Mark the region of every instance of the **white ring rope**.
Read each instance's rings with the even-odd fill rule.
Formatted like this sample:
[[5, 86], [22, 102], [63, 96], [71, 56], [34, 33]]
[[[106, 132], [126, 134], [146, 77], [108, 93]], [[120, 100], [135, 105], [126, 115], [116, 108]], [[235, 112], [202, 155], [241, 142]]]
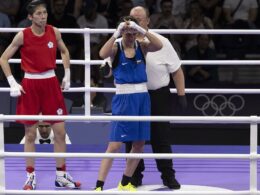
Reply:
[[218, 192], [210, 191], [162, 191], [157, 191], [159, 192], [153, 191], [138, 191], [134, 192], [118, 191], [103, 191], [99, 192], [91, 191], [83, 191], [85, 190], [77, 191], [59, 191], [43, 190], [29, 191], [31, 192], [26, 191], [16, 190], [7, 190], [3, 191], [3, 189], [0, 193], [13, 195], [15, 194], [19, 195], [24, 194], [47, 195], [45, 194], [70, 195], [92, 195], [97, 194], [104, 195], [127, 195], [131, 194], [138, 195], [163, 195], [161, 194], [170, 195], [260, 195], [260, 191], [247, 191], [249, 190], [243, 191], [233, 191], [235, 192], [229, 191], [231, 192], [223, 191], [216, 191]]
[[4, 153], [0, 153], [0, 157], [35, 157], [39, 158], [43, 157], [48, 158], [63, 158], [61, 157], [70, 158], [123, 158], [129, 158], [133, 159], [137, 158], [143, 159], [141, 158], [150, 159], [173, 159], [171, 158], [185, 159], [194, 158], [203, 159], [207, 158], [208, 159], [251, 159], [255, 160], [260, 159], [260, 154], [204, 154], [196, 154], [192, 153], [178, 154], [166, 154], [159, 153], [161, 154], [149, 153], [135, 153], [137, 154], [131, 153], [56, 153], [38, 152], [40, 153], [30, 152], [2, 152]]
[[86, 195], [89, 194], [91, 195], [96, 194], [117, 195], [121, 195], [126, 194], [126, 195], [130, 194], [141, 195], [159, 195], [163, 194], [172, 195], [251, 195], [249, 194], [259, 195], [260, 193], [260, 192], [240, 191], [233, 192], [221, 191], [213, 192], [215, 191], [203, 191], [199, 192], [193, 191], [163, 191], [158, 192], [154, 191], [140, 191], [132, 192], [112, 191], [104, 191], [100, 192], [88, 191], [60, 191], [40, 190], [30, 192], [15, 190], [7, 190], [4, 192], [8, 192], [5, 194], [39, 194], [43, 195], [50, 194], [59, 194], [63, 195], [72, 194]]
[[225, 116], [78, 116], [68, 115], [64, 116], [42, 115], [0, 115], [0, 121], [28, 120], [33, 120], [37, 121], [40, 120], [53, 121], [57, 120], [80, 121], [86, 122], [87, 121], [99, 121], [97, 122], [104, 121], [163, 121], [165, 122], [169, 121], [174, 123], [197, 124], [228, 124], [226, 123], [235, 124], [247, 124], [251, 123], [260, 124], [260, 117], [254, 116], [235, 116], [237, 117], [229, 116], [231, 117]]
[[[230, 89], [220, 88], [200, 88], [196, 89], [190, 88], [186, 88], [185, 91], [185, 93], [190, 94], [205, 93], [210, 94], [216, 94], [214, 93], [223, 94], [231, 94], [235, 93], [240, 94], [260, 94], [260, 89], [236, 89], [228, 88]], [[74, 87], [76, 88], [71, 88], [68, 90], [63, 92], [83, 92], [87, 91], [94, 92], [106, 92], [115, 93], [117, 89], [113, 88], [97, 87], [92, 87], [88, 88], [86, 87]], [[177, 90], [173, 88], [170, 89], [171, 93], [177, 93]], [[0, 87], [0, 91], [3, 89], [6, 91], [10, 91], [5, 88], [1, 88]]]
[[[191, 94], [204, 93], [213, 94], [217, 93], [222, 94], [231, 94], [235, 93], [244, 94], [260, 94], [260, 89], [234, 89], [228, 88], [230, 89], [212, 88], [203, 88], [199, 89], [187, 88], [185, 89], [185, 93]], [[71, 92], [84, 92], [85, 90], [93, 92], [114, 92], [117, 90], [114, 88], [94, 87], [86, 88], [82, 87], [83, 88], [71, 88]], [[172, 92], [170, 93], [177, 93], [177, 90], [173, 88], [169, 90]], [[0, 90], [1, 92], [1, 87]], [[64, 92], [66, 92], [65, 90]]]
[[[225, 65], [258, 65], [260, 64], [260, 60], [181, 60], [182, 65]], [[104, 60], [70, 60], [70, 63], [74, 65], [89, 65], [87, 64], [94, 65], [99, 65], [104, 63]], [[10, 59], [9, 62], [12, 63], [19, 63], [22, 61], [19, 59]], [[62, 60], [56, 60], [57, 65], [58, 64], [62, 64]]]
[[[242, 30], [236, 29], [149, 29], [152, 31], [162, 34], [224, 34], [243, 34], [258, 35], [260, 34], [260, 30], [251, 30], [246, 29]], [[90, 28], [75, 29], [71, 28], [67, 29], [61, 28], [59, 29], [61, 33], [82, 33], [80, 34], [87, 33], [93, 34], [102, 33], [112, 33], [116, 30], [114, 29], [88, 29]], [[0, 32], [18, 32], [24, 29], [22, 28], [0, 28]]]
[[[215, 89], [210, 88], [192, 89], [186, 88], [185, 91], [185, 93], [190, 94], [195, 94], [199, 93], [212, 94], [218, 93], [219, 94], [234, 94], [232, 93], [241, 94], [260, 94], [260, 89], [237, 89], [213, 88]], [[115, 93], [117, 89], [113, 88], [95, 87], [73, 87], [68, 90], [62, 91], [65, 92], [104, 92]], [[9, 92], [11, 88], [7, 87], [0, 87], [0, 92]], [[177, 93], [177, 90], [172, 88], [171, 90], [170, 88], [171, 93]]]
[[[260, 94], [260, 89], [219, 89], [221, 88], [216, 89], [208, 88], [196, 89], [192, 89], [186, 88], [184, 93], [191, 94], [203, 93], [208, 94], [217, 94], [215, 93], [222, 94], [235, 94], [233, 93], [240, 94]], [[73, 87], [68, 90], [62, 91], [65, 92], [104, 92], [115, 93], [117, 89], [113, 88], [106, 88], [88, 87]], [[0, 87], [0, 92], [9, 92], [11, 88], [7, 87]], [[171, 93], [177, 93], [176, 89], [170, 89]]]

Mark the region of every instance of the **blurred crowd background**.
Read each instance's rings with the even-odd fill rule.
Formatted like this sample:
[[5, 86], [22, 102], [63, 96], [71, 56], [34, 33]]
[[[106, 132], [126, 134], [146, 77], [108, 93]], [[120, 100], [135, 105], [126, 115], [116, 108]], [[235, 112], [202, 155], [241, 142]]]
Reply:
[[[140, 5], [146, 7], [150, 13], [150, 29], [260, 29], [260, 13], [259, 6], [260, 0], [45, 0], [48, 4], [48, 23], [59, 28], [116, 28], [118, 20], [122, 17], [128, 15], [132, 7]], [[164, 34], [169, 39], [182, 60], [230, 60], [234, 59], [243, 60], [249, 60], [260, 59], [260, 42], [259, 35], [206, 35], [192, 34], [188, 35], [172, 34]], [[185, 74], [187, 88], [194, 87], [220, 87], [225, 86], [255, 88], [260, 84], [260, 66], [245, 65], [239, 66], [183, 66]], [[26, 6], [29, 0], [0, 0], [0, 27], [26, 27], [30, 26], [30, 22], [27, 18]], [[84, 41], [82, 34], [69, 34], [67, 33], [62, 35], [63, 39], [70, 51], [71, 59], [84, 59]], [[91, 34], [91, 59], [96, 60], [100, 59], [98, 53], [100, 48], [110, 36], [109, 34]], [[100, 71], [99, 66], [91, 66], [91, 76], [92, 86], [104, 87], [113, 83], [113, 78], [105, 79]], [[72, 86], [84, 86], [84, 66], [72, 66]], [[93, 106], [102, 107], [106, 112], [106, 105], [110, 103], [102, 93], [92, 94], [92, 102]], [[15, 33], [0, 33], [0, 56], [11, 40]], [[84, 106], [83, 93], [78, 96], [71, 98], [73, 101], [73, 106]], [[23, 77], [23, 73], [18, 65], [12, 64], [13, 73], [18, 80]], [[0, 80], [1, 86], [7, 85], [6, 80], [0, 69]], [[62, 65], [58, 65], [57, 73], [60, 80], [63, 76], [63, 72]], [[19, 58], [18, 53], [16, 58]]]

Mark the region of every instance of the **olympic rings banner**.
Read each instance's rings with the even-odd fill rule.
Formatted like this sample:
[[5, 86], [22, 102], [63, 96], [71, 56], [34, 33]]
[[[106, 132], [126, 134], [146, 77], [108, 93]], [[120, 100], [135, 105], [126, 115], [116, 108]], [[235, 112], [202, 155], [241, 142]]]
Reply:
[[188, 108], [183, 111], [181, 110], [175, 93], [173, 98], [172, 115], [176, 116], [180, 115], [193, 116], [243, 116], [256, 115], [260, 115], [260, 110], [258, 106], [259, 103], [257, 94], [187, 94]]
[[216, 95], [199, 94], [194, 97], [193, 102], [193, 106], [196, 110], [201, 112], [204, 116], [219, 116], [217, 115], [224, 116], [233, 116], [239, 113], [239, 111], [243, 110], [245, 106], [245, 100], [243, 96], [241, 95], [229, 95], [231, 96], [218, 94]]

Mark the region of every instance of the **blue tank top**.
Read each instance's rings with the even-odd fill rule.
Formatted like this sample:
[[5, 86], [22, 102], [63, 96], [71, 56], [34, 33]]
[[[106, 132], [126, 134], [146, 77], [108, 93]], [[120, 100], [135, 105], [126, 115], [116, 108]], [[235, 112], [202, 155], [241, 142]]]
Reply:
[[120, 41], [121, 42], [117, 42], [118, 46], [118, 50], [114, 60], [113, 63], [113, 73], [116, 85], [117, 84], [133, 84], [147, 82], [146, 68], [145, 61], [139, 42], [135, 41], [135, 56], [132, 58], [127, 58], [125, 55], [125, 51], [124, 53], [122, 42]]

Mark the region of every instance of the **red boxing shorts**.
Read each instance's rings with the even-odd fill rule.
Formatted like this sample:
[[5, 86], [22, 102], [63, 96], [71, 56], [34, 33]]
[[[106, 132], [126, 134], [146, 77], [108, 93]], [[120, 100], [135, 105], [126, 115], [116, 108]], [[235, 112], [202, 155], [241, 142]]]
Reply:
[[[25, 90], [25, 94], [21, 93], [23, 94], [18, 98], [16, 113], [18, 115], [38, 115], [42, 112], [42, 115], [67, 115], [67, 111], [65, 105], [64, 98], [60, 86], [59, 82], [56, 76], [55, 77], [40, 79], [32, 79], [24, 78], [21, 84], [24, 90]], [[32, 125], [39, 121], [20, 120], [15, 122], [17, 122], [28, 125]], [[52, 124], [54, 123], [61, 122], [63, 121], [44, 121]]]

